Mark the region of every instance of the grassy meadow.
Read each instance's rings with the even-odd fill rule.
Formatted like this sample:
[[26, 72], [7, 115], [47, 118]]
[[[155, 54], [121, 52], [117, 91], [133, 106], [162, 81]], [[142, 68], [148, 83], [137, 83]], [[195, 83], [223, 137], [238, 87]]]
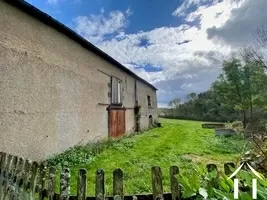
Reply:
[[157, 165], [161, 167], [163, 172], [163, 178], [164, 192], [170, 192], [169, 181], [169, 167], [176, 164], [180, 169], [181, 173], [186, 170], [195, 165], [205, 165], [209, 163], [217, 164], [220, 169], [224, 163], [230, 161], [235, 162], [238, 158], [243, 150], [246, 143], [243, 139], [237, 138], [223, 138], [215, 137], [214, 129], [201, 129], [201, 122], [169, 119], [160, 119], [163, 127], [152, 129], [141, 134], [130, 137], [126, 137], [114, 143], [95, 156], [89, 164], [77, 165], [71, 166], [71, 177], [70, 181], [72, 194], [76, 194], [77, 174], [79, 169], [83, 168], [87, 169], [88, 175], [88, 195], [94, 195], [95, 170], [102, 168], [105, 172], [105, 183], [106, 195], [112, 194], [112, 173], [114, 169], [121, 168], [124, 173], [124, 194], [151, 193], [151, 167]]

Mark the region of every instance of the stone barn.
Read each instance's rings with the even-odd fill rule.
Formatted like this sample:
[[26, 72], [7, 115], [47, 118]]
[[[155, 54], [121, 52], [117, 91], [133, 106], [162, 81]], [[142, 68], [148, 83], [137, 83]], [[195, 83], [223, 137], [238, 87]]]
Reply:
[[[0, 151], [25, 157], [35, 160], [41, 160], [74, 146], [109, 137], [118, 137], [150, 126], [157, 118], [157, 90], [154, 86], [138, 76], [113, 58], [61, 23], [26, 2], [22, 0], [0, 0], [0, 126]], [[140, 115], [137, 113], [139, 107]]]

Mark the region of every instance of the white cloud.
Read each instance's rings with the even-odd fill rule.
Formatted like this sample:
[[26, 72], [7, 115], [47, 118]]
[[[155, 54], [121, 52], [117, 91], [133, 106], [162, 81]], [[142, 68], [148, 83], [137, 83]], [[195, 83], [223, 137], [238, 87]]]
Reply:
[[266, 10], [267, 6], [267, 0], [241, 0], [232, 5], [233, 9], [227, 12], [229, 16], [226, 21], [225, 19], [223, 24], [215, 24], [211, 27], [207, 29], [208, 38], [214, 40], [214, 42], [221, 42], [226, 43], [234, 47], [234, 46], [239, 47], [252, 40], [252, 32], [256, 30], [257, 27], [264, 25], [266, 25], [267, 14]]
[[193, 6], [199, 6], [205, 3], [213, 1], [211, 0], [184, 0], [182, 4], [172, 13], [172, 15], [177, 16], [186, 16], [186, 15], [188, 12], [189, 8], [191, 8]]
[[104, 15], [105, 11], [102, 7], [100, 15], [80, 16], [76, 17], [74, 20], [75, 25], [74, 25], [77, 32], [87, 38], [89, 41], [94, 42], [98, 42], [102, 41], [103, 37], [106, 35], [115, 33], [117, 34], [127, 26], [127, 19], [126, 19], [131, 13], [130, 9], [127, 9], [125, 13], [124, 13], [120, 11], [116, 11], [110, 12], [108, 16], [106, 18]]
[[[159, 89], [158, 94], [158, 102], [165, 104], [173, 98], [177, 97], [184, 98], [188, 93], [193, 92], [199, 93], [208, 89], [210, 85], [217, 77], [221, 70], [221, 61], [232, 52], [235, 48], [224, 43], [215, 41], [208, 38], [207, 30], [215, 26], [217, 28], [224, 27], [232, 16], [232, 13], [241, 8], [245, 0], [234, 1], [232, 0], [216, 1], [206, 0], [186, 0], [181, 6], [174, 11], [173, 15], [181, 16], [184, 15], [185, 23], [177, 27], [160, 27], [146, 32], [142, 31], [132, 34], [127, 34], [124, 29], [127, 24], [127, 16], [132, 13], [129, 11], [124, 12], [116, 11], [111, 13], [108, 17], [104, 17], [103, 13], [97, 16], [81, 17], [76, 18], [76, 30], [90, 41], [130, 69], [146, 80], [152, 83]], [[195, 10], [189, 13], [188, 9], [191, 5], [200, 6]], [[146, 71], [145, 65], [154, 66], [154, 71]], [[105, 35], [113, 33], [115, 36], [110, 39], [105, 38]], [[140, 46], [142, 40], [146, 41], [148, 45]], [[158, 67], [163, 70], [158, 72]], [[188, 25], [193, 23], [194, 25]]]

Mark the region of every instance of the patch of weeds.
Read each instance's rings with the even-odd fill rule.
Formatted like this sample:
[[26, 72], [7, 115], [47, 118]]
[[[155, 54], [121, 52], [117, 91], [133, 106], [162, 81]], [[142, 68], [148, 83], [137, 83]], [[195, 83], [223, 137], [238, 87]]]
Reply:
[[180, 158], [181, 162], [188, 163], [190, 163], [194, 161], [192, 159], [187, 157], [186, 155], [182, 155]]
[[94, 158], [93, 157], [93, 152], [88, 149], [85, 147], [80, 147], [76, 146], [78, 147], [74, 147], [54, 157], [49, 159], [46, 161], [48, 166], [56, 166], [59, 168], [68, 167], [76, 165], [81, 165], [83, 164], [92, 162]]
[[151, 137], [155, 138], [159, 138], [161, 136], [159, 135], [153, 134], [155, 135], [151, 135]]
[[129, 140], [124, 140], [126, 141], [121, 140], [123, 141], [118, 142], [114, 144], [113, 143], [113, 148], [120, 151], [124, 151], [128, 149], [130, 149], [134, 147], [134, 142]]
[[59, 168], [69, 167], [88, 164], [95, 160], [95, 157], [107, 149], [112, 149], [120, 151], [125, 151], [129, 149], [134, 148], [134, 144], [135, 144], [134, 140], [131, 140], [133, 137], [141, 134], [145, 132], [142, 131], [131, 134], [121, 137], [116, 139], [110, 138], [102, 140], [95, 142], [91, 142], [86, 145], [82, 146], [75, 146], [71, 148], [60, 154], [54, 156], [44, 161], [47, 165], [48, 166], [55, 166]]
[[240, 145], [237, 144], [240, 139], [237, 137], [225, 137], [221, 136], [223, 137], [216, 137], [216, 139], [212, 141], [210, 141], [210, 149], [214, 152], [220, 153], [223, 154], [232, 154], [241, 153], [243, 150], [244, 146]]
[[140, 181], [136, 182], [132, 182], [134, 183], [132, 185], [134, 189], [132, 193], [135, 194], [140, 194], [149, 193], [151, 192], [151, 188], [149, 184], [148, 184], [144, 181]]
[[206, 150], [204, 149], [202, 154], [200, 155], [205, 155], [203, 154], [210, 155], [211, 153], [211, 151], [210, 150]]
[[111, 148], [119, 149], [124, 150], [128, 148], [132, 148], [134, 144], [130, 141], [124, 141], [121, 139], [105, 139], [107, 140], [98, 141], [94, 143], [88, 143], [87, 145], [83, 146], [76, 146], [72, 148], [71, 148], [64, 152], [53, 157], [52, 157], [45, 161], [46, 162], [48, 166], [56, 166], [59, 168], [69, 167], [73, 166], [80, 165], [88, 164], [94, 161], [95, 157], [106, 149]]
[[128, 164], [133, 165], [134, 165], [138, 163], [139, 163], [140, 160], [137, 158], [135, 157], [125, 162]]

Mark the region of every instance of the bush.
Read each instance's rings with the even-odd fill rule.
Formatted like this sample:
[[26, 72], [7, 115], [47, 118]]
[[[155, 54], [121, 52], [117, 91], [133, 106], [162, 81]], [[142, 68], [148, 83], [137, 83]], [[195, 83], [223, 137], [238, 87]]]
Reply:
[[252, 145], [251, 151], [243, 156], [244, 161], [245, 160], [249, 160], [250, 162], [255, 164], [255, 169], [266, 175], [267, 175], [267, 139], [266, 141], [267, 135], [267, 121], [266, 110], [260, 110], [254, 113], [253, 112], [253, 117], [250, 118], [247, 126], [245, 129], [244, 134], [247, 139], [251, 142], [251, 147]]
[[232, 124], [232, 128], [235, 129], [242, 129], [243, 127], [243, 122], [241, 121], [234, 121]]
[[251, 118], [245, 130], [245, 136], [247, 137], [251, 137], [256, 136], [261, 138], [265, 136], [267, 136], [267, 119], [265, 118], [258, 117], [254, 117], [252, 118]]

